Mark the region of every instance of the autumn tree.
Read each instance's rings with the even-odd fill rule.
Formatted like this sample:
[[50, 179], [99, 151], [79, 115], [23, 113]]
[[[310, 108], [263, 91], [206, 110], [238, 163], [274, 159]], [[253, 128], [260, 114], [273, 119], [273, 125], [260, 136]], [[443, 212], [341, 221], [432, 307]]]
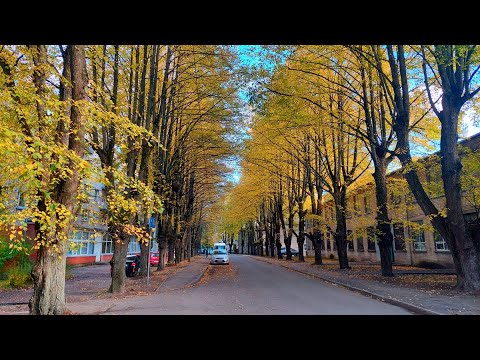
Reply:
[[[30, 46], [2, 46], [0, 52], [0, 87], [2, 101], [5, 105], [1, 117], [2, 145], [1, 150], [12, 162], [1, 164], [2, 170], [15, 175], [12, 180], [0, 185], [11, 189], [20, 188], [26, 201], [24, 211], [3, 214], [0, 224], [10, 230], [13, 224], [19, 224], [21, 228], [26, 228], [25, 219], [30, 217], [35, 225], [36, 235], [33, 240], [36, 257], [32, 273], [34, 288], [29, 304], [30, 314], [63, 314], [66, 308], [65, 293], [65, 268], [68, 236], [72, 227], [78, 204], [79, 187], [88, 164], [83, 158], [85, 147], [84, 139], [86, 90], [87, 83], [86, 72], [85, 47], [81, 45], [69, 45], [56, 48], [43, 45]], [[11, 236], [13, 247], [20, 246], [17, 237]]]
[[[160, 208], [160, 198], [153, 193], [152, 181], [147, 182], [149, 152], [139, 151], [146, 148], [148, 143], [156, 141], [149, 126], [154, 110], [152, 104], [155, 100], [153, 91], [159, 54], [159, 47], [137, 46], [102, 45], [89, 47], [90, 67], [93, 81], [92, 85], [91, 124], [87, 127], [88, 133], [87, 139], [89, 144], [96, 153], [100, 162], [99, 172], [102, 173], [107, 202], [107, 233], [112, 238], [113, 248], [111, 293], [124, 292], [125, 282], [124, 265], [129, 242], [132, 237], [142, 243], [149, 243], [150, 235], [149, 230], [145, 223], [153, 211]], [[141, 272], [146, 272], [147, 256], [143, 255]]]
[[[480, 89], [473, 89], [478, 71], [478, 52], [475, 46], [466, 46], [448, 45], [409, 47], [407, 52], [404, 45], [386, 45], [387, 56], [377, 61], [378, 64], [386, 58], [389, 65], [389, 72], [384, 71], [381, 67], [377, 66], [380, 75], [389, 85], [390, 95], [394, 102], [395, 116], [394, 130], [397, 137], [397, 145], [395, 152], [405, 170], [405, 177], [418, 204], [447, 243], [452, 254], [457, 274], [457, 288], [467, 290], [478, 290], [480, 286], [480, 266], [478, 250], [472, 237], [468, 234], [467, 227], [463, 214], [463, 202], [461, 190], [461, 166], [458, 154], [458, 137], [459, 117], [463, 106], [473, 99]], [[410, 104], [412, 71], [407, 66], [410, 57], [421, 55], [425, 87], [431, 107], [441, 122], [441, 135], [440, 148], [443, 186], [446, 198], [446, 209], [438, 209], [427, 194], [412, 160], [410, 141], [411, 108]], [[435, 86], [441, 90], [441, 111], [438, 106], [439, 97], [431, 90]]]

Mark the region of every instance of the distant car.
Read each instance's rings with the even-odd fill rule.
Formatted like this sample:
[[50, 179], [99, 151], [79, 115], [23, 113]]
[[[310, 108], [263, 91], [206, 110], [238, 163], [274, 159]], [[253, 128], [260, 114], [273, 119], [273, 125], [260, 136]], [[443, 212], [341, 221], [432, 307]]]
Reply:
[[[298, 256], [298, 251], [292, 248], [290, 248], [291, 255], [294, 256]], [[281, 249], [281, 253], [284, 257], [285, 256], [287, 255], [286, 250], [285, 246], [284, 248], [283, 246]]]
[[126, 266], [125, 268], [127, 277], [133, 277], [139, 274], [140, 270], [140, 255], [127, 255], [126, 262]]
[[219, 250], [214, 250], [212, 255], [211, 258], [210, 264], [229, 264], [229, 256], [227, 251], [223, 249], [217, 249]]

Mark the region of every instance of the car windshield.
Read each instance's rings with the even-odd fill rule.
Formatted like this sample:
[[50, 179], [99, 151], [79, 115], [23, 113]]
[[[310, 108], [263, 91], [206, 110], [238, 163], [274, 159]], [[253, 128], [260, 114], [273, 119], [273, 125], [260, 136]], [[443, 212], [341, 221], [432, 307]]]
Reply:
[[226, 251], [222, 250], [216, 250], [212, 253], [215, 255], [222, 255], [226, 254]]
[[157, 253], [152, 253], [151, 256], [154, 257], [159, 257], [159, 254]]

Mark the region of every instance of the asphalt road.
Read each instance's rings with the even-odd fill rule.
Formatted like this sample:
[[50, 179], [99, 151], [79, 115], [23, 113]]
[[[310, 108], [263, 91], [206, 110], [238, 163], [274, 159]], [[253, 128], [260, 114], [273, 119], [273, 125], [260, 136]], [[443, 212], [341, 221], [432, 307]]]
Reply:
[[210, 265], [204, 277], [195, 285], [182, 289], [168, 291], [154, 295], [132, 299], [125, 299], [111, 307], [105, 314], [230, 314], [286, 314], [388, 314], [397, 315], [410, 313], [403, 309], [350, 291], [286, 269], [261, 262], [247, 256], [237, 255], [231, 255], [231, 265]]

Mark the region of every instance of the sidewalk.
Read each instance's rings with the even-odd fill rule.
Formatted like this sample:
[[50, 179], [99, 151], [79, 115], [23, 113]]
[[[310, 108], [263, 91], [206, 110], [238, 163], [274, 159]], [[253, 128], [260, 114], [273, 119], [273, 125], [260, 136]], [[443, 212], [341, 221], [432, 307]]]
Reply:
[[161, 292], [174, 290], [182, 288], [196, 284], [202, 277], [206, 271], [208, 267], [210, 259], [200, 255], [192, 259], [191, 263], [186, 267], [177, 273], [173, 276], [166, 279], [159, 287], [156, 292]]
[[[351, 263], [352, 270], [339, 270], [337, 265], [330, 263], [320, 266], [316, 266], [309, 262], [288, 261], [258, 256], [250, 256], [254, 259], [279, 266], [311, 276], [335, 285], [343, 287], [404, 308], [418, 314], [448, 315], [457, 314], [465, 314], [469, 315], [480, 314], [480, 296], [459, 293], [453, 289], [455, 275], [449, 275], [450, 271], [444, 271], [421, 269], [410, 267], [402, 267], [402, 269], [394, 270], [395, 278], [382, 278], [379, 274], [379, 265], [370, 265]], [[376, 275], [372, 276], [372, 268], [375, 268]], [[429, 287], [424, 286], [426, 276]]]
[[[66, 280], [65, 289], [68, 311], [74, 313], [82, 313], [95, 314], [100, 313], [111, 307], [114, 302], [129, 298], [150, 295], [160, 292], [168, 291], [192, 285], [199, 281], [208, 267], [210, 259], [200, 255], [191, 258], [191, 263], [186, 260], [175, 266], [169, 266], [160, 272], [152, 271], [149, 285], [146, 284], [146, 278], [127, 278], [125, 289], [125, 293], [120, 295], [107, 293], [111, 282], [109, 265], [101, 264], [71, 268], [71, 276]], [[28, 314], [28, 302], [33, 292], [32, 287], [25, 289], [0, 289], [0, 314]]]
[[[200, 256], [191, 257], [191, 262], [181, 262], [185, 265], [181, 270], [168, 277], [157, 287], [155, 291], [142, 295], [155, 296], [155, 294], [182, 288], [196, 284], [207, 270], [210, 259]], [[148, 298], [144, 296], [141, 300], [137, 297], [124, 298], [97, 299], [83, 302], [68, 304], [68, 310], [75, 315], [100, 315], [108, 313], [112, 314], [121, 309], [121, 312], [136, 307], [137, 303]]]

